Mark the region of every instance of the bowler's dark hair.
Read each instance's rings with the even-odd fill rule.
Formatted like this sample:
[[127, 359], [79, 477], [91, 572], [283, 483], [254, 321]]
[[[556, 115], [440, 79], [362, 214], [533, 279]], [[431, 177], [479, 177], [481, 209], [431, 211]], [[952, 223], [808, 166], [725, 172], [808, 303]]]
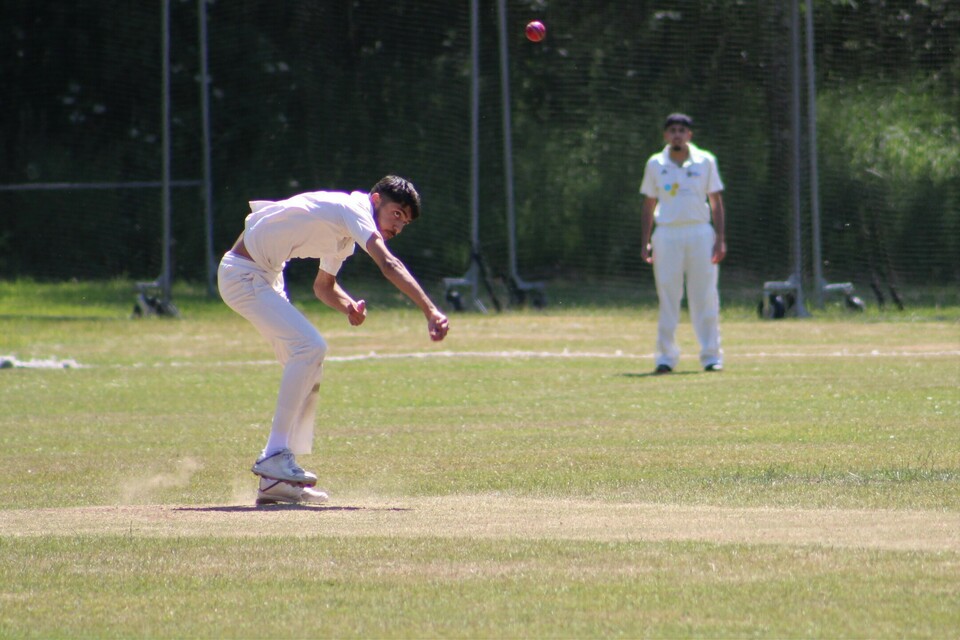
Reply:
[[409, 208], [412, 220], [419, 217], [421, 208], [421, 202], [419, 194], [413, 184], [400, 176], [389, 175], [384, 177], [375, 184], [370, 193], [379, 193], [381, 196], [404, 207]]

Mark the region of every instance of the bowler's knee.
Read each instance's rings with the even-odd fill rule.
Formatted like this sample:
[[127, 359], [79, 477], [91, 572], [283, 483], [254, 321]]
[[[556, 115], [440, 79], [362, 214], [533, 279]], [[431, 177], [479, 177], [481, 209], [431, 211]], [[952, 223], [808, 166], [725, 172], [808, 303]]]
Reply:
[[313, 360], [321, 365], [326, 356], [328, 348], [327, 342], [323, 338], [318, 336], [312, 343], [310, 350]]
[[311, 337], [303, 342], [297, 350], [296, 357], [301, 360], [315, 365], [319, 367], [323, 362], [327, 353], [328, 346], [325, 340], [321, 336], [317, 335]]

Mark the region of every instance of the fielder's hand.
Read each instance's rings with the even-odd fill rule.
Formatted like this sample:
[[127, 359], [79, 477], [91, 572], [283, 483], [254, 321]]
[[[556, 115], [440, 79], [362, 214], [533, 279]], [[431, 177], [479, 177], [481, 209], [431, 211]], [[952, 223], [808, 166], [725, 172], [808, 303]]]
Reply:
[[715, 243], [711, 260], [713, 264], [719, 264], [724, 258], [726, 254], [727, 250], [725, 241], [718, 239]]

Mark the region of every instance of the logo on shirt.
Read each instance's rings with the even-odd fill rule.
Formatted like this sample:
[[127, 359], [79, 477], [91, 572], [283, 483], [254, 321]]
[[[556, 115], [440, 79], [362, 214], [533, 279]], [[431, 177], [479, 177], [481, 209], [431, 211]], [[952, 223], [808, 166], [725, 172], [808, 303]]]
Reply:
[[668, 195], [672, 196], [676, 196], [679, 189], [679, 183], [668, 183], [663, 186]]

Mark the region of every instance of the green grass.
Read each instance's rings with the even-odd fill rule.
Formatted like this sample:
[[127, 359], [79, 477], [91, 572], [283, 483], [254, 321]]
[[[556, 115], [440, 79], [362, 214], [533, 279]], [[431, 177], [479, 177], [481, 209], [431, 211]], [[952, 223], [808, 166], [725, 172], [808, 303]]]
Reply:
[[[5, 543], [4, 550], [32, 568], [9, 575], [6, 601], [30, 603], [33, 624], [7, 628], [19, 637], [142, 635], [168, 637], [344, 637], [568, 637], [805, 636], [854, 637], [947, 635], [957, 616], [948, 594], [955, 593], [955, 565], [942, 556], [736, 545], [620, 543], [616, 544], [520, 541], [489, 542], [442, 539], [396, 540], [387, 535], [362, 540], [322, 537], [297, 538], [146, 540], [124, 537], [61, 537]], [[35, 597], [36, 591], [70, 596], [44, 600]]]
[[[265, 439], [281, 370], [253, 328], [197, 286], [176, 289], [181, 320], [129, 320], [133, 297], [130, 282], [44, 284], [0, 281], [0, 352], [20, 359], [74, 359], [81, 369], [0, 369], [0, 637], [517, 637], [950, 637], [960, 626], [960, 543], [894, 546], [881, 532], [861, 546], [832, 544], [813, 530], [802, 542], [750, 542], [734, 522], [723, 541], [693, 533], [685, 539], [658, 539], [640, 522], [584, 539], [542, 535], [512, 516], [513, 499], [543, 498], [562, 505], [695, 505], [726, 510], [781, 509], [811, 514], [869, 510], [872, 518], [919, 513], [929, 525], [956, 521], [960, 500], [960, 309], [933, 307], [853, 315], [833, 306], [810, 320], [758, 321], [748, 301], [724, 307], [723, 336], [728, 368], [723, 374], [700, 373], [688, 322], [679, 331], [685, 355], [675, 376], [650, 377], [655, 308], [595, 307], [560, 301], [544, 312], [454, 315], [448, 340], [430, 344], [421, 315], [386, 294], [372, 298], [369, 321], [357, 329], [304, 295], [294, 297], [330, 342], [313, 455], [301, 459], [320, 474], [340, 511], [231, 511], [228, 506], [249, 504], [255, 479], [246, 471]], [[462, 500], [473, 495], [498, 498], [505, 507], [489, 513], [490, 524], [507, 525], [507, 536], [431, 529], [429, 508], [421, 507], [424, 531], [401, 535], [387, 514], [371, 528], [356, 528], [370, 505], [425, 498]], [[89, 532], [94, 507], [122, 506], [131, 510], [129, 530]], [[177, 506], [211, 507], [214, 529], [191, 529]], [[158, 505], [176, 535], [160, 534], [137, 505]], [[46, 529], [44, 523], [76, 513], [77, 528]], [[4, 528], [4, 514], [28, 516], [24, 530]], [[434, 357], [344, 359], [370, 354], [427, 354]]]

